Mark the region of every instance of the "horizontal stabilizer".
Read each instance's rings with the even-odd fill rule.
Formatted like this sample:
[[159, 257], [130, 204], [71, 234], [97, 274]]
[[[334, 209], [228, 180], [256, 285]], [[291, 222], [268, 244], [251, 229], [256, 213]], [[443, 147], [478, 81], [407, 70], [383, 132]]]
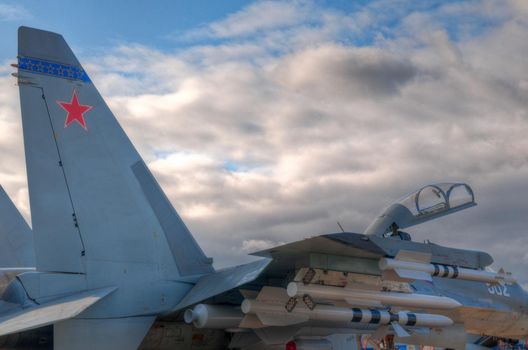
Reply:
[[203, 301], [209, 298], [254, 281], [269, 264], [272, 259], [262, 259], [257, 261], [221, 270], [206, 276], [202, 277], [175, 308], [177, 310]]
[[41, 327], [63, 320], [69, 319], [78, 315], [89, 307], [108, 295], [114, 291], [117, 287], [110, 287], [90, 291], [86, 291], [61, 298], [51, 302], [33, 307], [23, 308], [17, 308], [1, 317], [0, 320], [0, 336], [19, 332]]

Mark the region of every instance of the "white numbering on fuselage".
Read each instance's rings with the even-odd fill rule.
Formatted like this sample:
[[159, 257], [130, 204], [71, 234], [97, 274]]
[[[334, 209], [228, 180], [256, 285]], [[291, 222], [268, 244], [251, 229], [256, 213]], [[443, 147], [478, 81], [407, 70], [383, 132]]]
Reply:
[[506, 285], [500, 285], [496, 284], [492, 285], [488, 284], [488, 292], [492, 295], [496, 295], [500, 296], [509, 297], [511, 296]]

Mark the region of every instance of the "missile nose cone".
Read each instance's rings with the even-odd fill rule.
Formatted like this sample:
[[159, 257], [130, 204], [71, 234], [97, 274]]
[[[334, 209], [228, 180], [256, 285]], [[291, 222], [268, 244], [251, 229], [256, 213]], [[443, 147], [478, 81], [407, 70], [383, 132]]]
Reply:
[[190, 324], [194, 321], [195, 317], [194, 318], [194, 313], [192, 309], [187, 309], [184, 313], [184, 319], [185, 323]]
[[245, 299], [242, 303], [241, 305], [241, 309], [244, 314], [248, 314], [250, 312], [251, 308], [251, 301], [249, 299]]
[[449, 301], [450, 306], [445, 308], [454, 308], [452, 309], [458, 308], [464, 306], [461, 303], [454, 299], [446, 297], [446, 300], [450, 300]]
[[444, 323], [446, 327], [447, 326], [450, 326], [454, 324], [454, 321], [451, 319], [445, 316], [441, 316], [441, 317], [440, 321]]
[[294, 297], [297, 295], [298, 291], [298, 287], [296, 282], [290, 282], [287, 287], [287, 292], [288, 296], [293, 297]]

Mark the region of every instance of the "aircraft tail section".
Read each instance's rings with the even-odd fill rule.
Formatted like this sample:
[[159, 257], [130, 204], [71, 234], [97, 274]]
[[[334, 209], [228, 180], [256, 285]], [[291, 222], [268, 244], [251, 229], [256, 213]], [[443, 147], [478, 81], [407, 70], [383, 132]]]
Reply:
[[31, 209], [35, 242], [37, 268], [43, 271], [88, 273], [90, 262], [130, 262], [146, 264], [162, 264], [165, 255], [177, 269], [161, 267], [162, 271], [176, 271], [172, 275], [181, 276], [206, 274], [213, 271], [211, 263], [200, 248], [162, 191], [158, 184], [62, 36], [49, 32], [21, 26], [19, 33], [18, 81], [20, 93]]
[[35, 267], [35, 262], [32, 232], [30, 228], [3, 188], [0, 185], [0, 240], [2, 248], [0, 252], [0, 267]]

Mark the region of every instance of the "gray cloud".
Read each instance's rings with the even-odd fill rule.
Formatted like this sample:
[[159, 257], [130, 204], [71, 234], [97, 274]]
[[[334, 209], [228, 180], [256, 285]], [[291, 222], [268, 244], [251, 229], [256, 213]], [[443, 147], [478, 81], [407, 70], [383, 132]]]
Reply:
[[[307, 2], [268, 2], [255, 4], [207, 28], [209, 35], [214, 28], [223, 42], [166, 52], [135, 44], [120, 46], [99, 57], [84, 57], [88, 71], [177, 208], [209, 255], [214, 256], [219, 266], [244, 261], [246, 251], [319, 234], [338, 231], [337, 220], [349, 231], [361, 232], [385, 205], [429, 182], [467, 181], [474, 187], [479, 207], [409, 230], [418, 240], [427, 239], [448, 245], [490, 251], [499, 265], [511, 269], [525, 282], [528, 276], [522, 267], [528, 260], [526, 231], [528, 156], [528, 71], [523, 57], [528, 56], [528, 15], [519, 1], [503, 2], [498, 9], [494, 2], [479, 1], [441, 6], [432, 13], [418, 9], [391, 9], [390, 4], [381, 0], [349, 14], [326, 9]], [[0, 149], [4, 157], [0, 167], [0, 181], [27, 215], [28, 211], [16, 86], [2, 71], [0, 95]], [[464, 23], [468, 10], [493, 24], [476, 33], [477, 23]], [[253, 16], [266, 17], [287, 6], [283, 19], [263, 18], [253, 21]], [[453, 23], [442, 20], [451, 17], [462, 27], [456, 40], [451, 35]], [[366, 30], [370, 34], [367, 43], [353, 44]], [[389, 36], [386, 26], [392, 16], [398, 18]], [[269, 12], [255, 11], [260, 6], [272, 7]], [[306, 11], [307, 6], [316, 10], [314, 14]]]
[[334, 97], [339, 96], [345, 99], [353, 99], [378, 98], [382, 95], [391, 95], [399, 92], [399, 87], [407, 83], [418, 73], [416, 67], [409, 62], [389, 54], [380, 49], [368, 48], [354, 48], [331, 45], [298, 52], [285, 58], [277, 68], [275, 73], [278, 80], [287, 85], [293, 90], [298, 91], [303, 94], [321, 96], [327, 94]]

